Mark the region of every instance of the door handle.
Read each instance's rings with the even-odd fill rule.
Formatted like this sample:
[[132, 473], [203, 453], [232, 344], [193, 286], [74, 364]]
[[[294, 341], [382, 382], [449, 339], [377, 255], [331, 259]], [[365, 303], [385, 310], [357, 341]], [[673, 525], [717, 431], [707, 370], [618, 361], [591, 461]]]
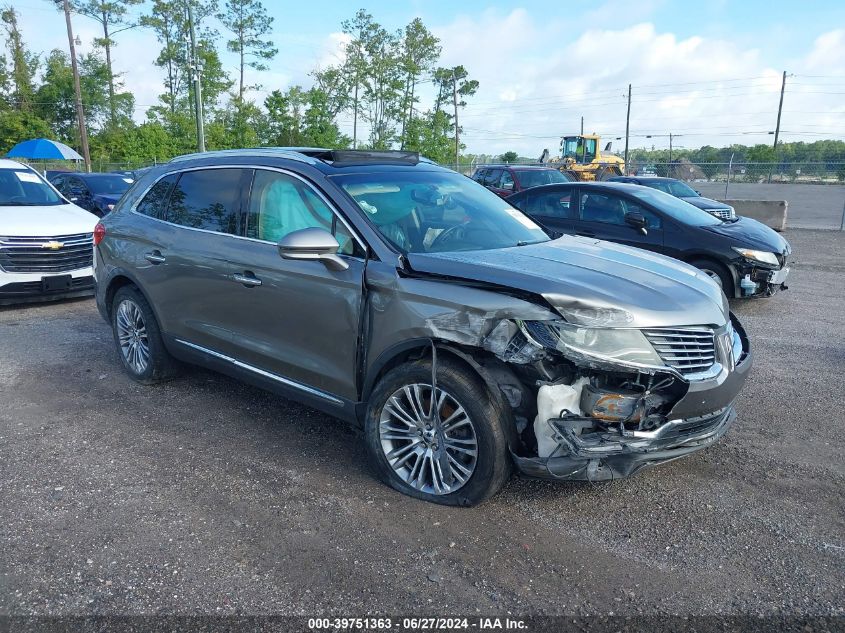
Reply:
[[153, 251], [145, 254], [144, 256], [147, 260], [155, 265], [166, 262], [166, 257], [161, 254], [157, 249]]
[[236, 273], [231, 277], [234, 281], [242, 284], [248, 287], [253, 287], [262, 285], [262, 281], [253, 275], [249, 275], [245, 274]]

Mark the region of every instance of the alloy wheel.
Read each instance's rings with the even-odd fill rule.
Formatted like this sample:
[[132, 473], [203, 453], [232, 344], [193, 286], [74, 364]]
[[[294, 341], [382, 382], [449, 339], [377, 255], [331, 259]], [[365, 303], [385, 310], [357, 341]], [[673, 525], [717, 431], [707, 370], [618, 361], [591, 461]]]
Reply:
[[149, 366], [150, 358], [149, 342], [143, 313], [137, 304], [131, 300], [125, 299], [119, 304], [116, 314], [116, 329], [121, 352], [126, 362], [135, 374], [139, 375], [144, 373]]
[[408, 485], [421, 492], [434, 495], [445, 495], [456, 491], [466, 484], [475, 470], [478, 453], [478, 442], [475, 429], [469, 415], [454, 397], [439, 387], [433, 395], [431, 385], [416, 383], [398, 388], [387, 400], [382, 410], [379, 422], [379, 439], [385, 457], [397, 476]]

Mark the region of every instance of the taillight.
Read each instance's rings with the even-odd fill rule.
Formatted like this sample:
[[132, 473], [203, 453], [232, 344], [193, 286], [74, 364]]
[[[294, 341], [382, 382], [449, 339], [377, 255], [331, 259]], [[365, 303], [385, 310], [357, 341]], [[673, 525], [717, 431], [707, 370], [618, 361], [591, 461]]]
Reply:
[[98, 223], [95, 228], [93, 234], [93, 245], [95, 246], [99, 245], [106, 235], [106, 231], [105, 227], [102, 223]]

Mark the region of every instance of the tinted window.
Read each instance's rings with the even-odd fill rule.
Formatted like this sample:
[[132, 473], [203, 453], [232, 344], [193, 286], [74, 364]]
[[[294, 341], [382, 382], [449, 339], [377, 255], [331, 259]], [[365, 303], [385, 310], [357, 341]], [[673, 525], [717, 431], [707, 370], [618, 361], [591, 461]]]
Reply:
[[679, 197], [698, 197], [697, 192], [681, 181], [671, 180], [655, 180], [653, 181], [644, 181], [643, 184], [654, 189]]
[[241, 181], [243, 169], [209, 169], [183, 172], [170, 195], [166, 219], [170, 222], [188, 227], [223, 233], [239, 234], [239, 226]]
[[159, 219], [164, 219], [166, 207], [171, 190], [178, 177], [178, 174], [170, 174], [157, 182], [148, 192], [137, 206], [136, 211], [142, 214]]
[[558, 170], [552, 169], [536, 169], [534, 170], [518, 170], [516, 173], [522, 188], [529, 188], [546, 184], [564, 183], [572, 180]]
[[333, 233], [340, 244], [339, 254], [357, 255], [355, 242], [349, 232], [323, 200], [308, 186], [301, 181], [288, 175], [271, 171], [257, 170], [253, 181], [247, 217], [247, 237], [273, 242], [278, 242], [289, 233], [306, 228], [321, 228]]
[[600, 222], [612, 224], [624, 224], [625, 209], [621, 197], [603, 192], [585, 192], [581, 194], [580, 205], [580, 216], [583, 221], [587, 221]]
[[513, 178], [511, 174], [508, 170], [503, 171], [501, 180], [498, 188], [507, 189], [513, 189], [514, 183]]
[[635, 212], [640, 213], [646, 218], [648, 228], [657, 229], [662, 228], [662, 218], [658, 215], [643, 206], [624, 197], [604, 192], [588, 192], [581, 195], [581, 219], [585, 221], [593, 221], [621, 225], [626, 224], [625, 219], [626, 214]]
[[497, 187], [502, 174], [502, 169], [491, 169], [486, 172], [482, 185], [483, 184], [486, 186]]
[[478, 182], [482, 182], [483, 183], [485, 176], [487, 170], [483, 169], [478, 169], [473, 176], [473, 179]]
[[551, 218], [566, 219], [574, 217], [574, 213], [572, 212], [571, 201], [572, 189], [544, 192], [527, 195], [521, 207], [527, 214]]
[[633, 196], [654, 207], [681, 223], [696, 226], [709, 226], [722, 224], [722, 220], [676, 197], [651, 188], [643, 188], [630, 192]]

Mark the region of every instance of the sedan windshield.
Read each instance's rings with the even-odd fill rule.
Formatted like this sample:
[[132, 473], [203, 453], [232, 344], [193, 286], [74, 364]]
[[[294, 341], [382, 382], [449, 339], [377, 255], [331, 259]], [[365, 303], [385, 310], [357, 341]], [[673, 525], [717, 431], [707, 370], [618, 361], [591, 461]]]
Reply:
[[699, 194], [694, 190], [683, 182], [674, 180], [656, 180], [654, 181], [645, 181], [643, 184], [654, 189], [665, 192], [677, 197], [699, 197]]
[[25, 206], [58, 205], [65, 204], [64, 200], [35, 172], [25, 169], [1, 169], [0, 174], [0, 206]]
[[631, 191], [632, 195], [655, 207], [681, 223], [694, 226], [709, 226], [723, 224], [722, 220], [676, 197], [658, 190], [644, 187], [635, 187], [636, 191]]
[[542, 170], [537, 169], [533, 170], [514, 170], [522, 187], [527, 188], [548, 184], [571, 182], [571, 179], [558, 170], [552, 169], [544, 169]]
[[123, 194], [131, 185], [133, 180], [127, 176], [113, 175], [99, 175], [86, 177], [85, 182], [94, 194]]
[[400, 250], [407, 253], [445, 252], [495, 249], [548, 241], [548, 235], [529, 218], [493, 193], [469, 178], [450, 172], [373, 173], [338, 176], [336, 180], [358, 205], [364, 214], [387, 239]]

